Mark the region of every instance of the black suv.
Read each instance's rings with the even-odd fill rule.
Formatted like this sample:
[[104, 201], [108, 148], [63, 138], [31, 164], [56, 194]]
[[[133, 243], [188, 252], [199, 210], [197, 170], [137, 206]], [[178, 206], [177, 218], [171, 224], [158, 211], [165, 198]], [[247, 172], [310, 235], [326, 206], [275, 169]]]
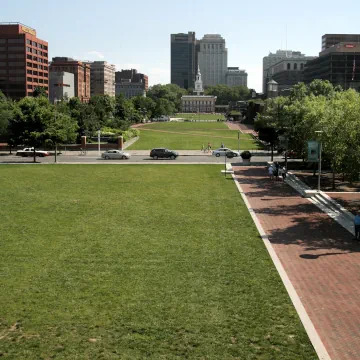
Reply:
[[180, 155], [176, 152], [165, 148], [153, 148], [150, 153], [150, 157], [156, 160], [156, 159], [161, 158], [166, 158], [175, 159]]

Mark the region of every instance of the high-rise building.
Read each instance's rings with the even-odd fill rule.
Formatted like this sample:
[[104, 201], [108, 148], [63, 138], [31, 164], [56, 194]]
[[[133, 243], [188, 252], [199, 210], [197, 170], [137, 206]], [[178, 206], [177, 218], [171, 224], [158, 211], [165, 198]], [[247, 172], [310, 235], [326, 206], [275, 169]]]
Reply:
[[54, 72], [50, 71], [50, 78], [49, 99], [52, 104], [58, 101], [70, 99], [75, 96], [74, 74], [66, 72]]
[[7, 96], [13, 99], [18, 100], [26, 96], [31, 96], [35, 87], [43, 87], [48, 92], [49, 85], [48, 58], [48, 43], [38, 38], [35, 30], [20, 23], [0, 23], [0, 90]]
[[248, 75], [246, 71], [244, 70], [240, 70], [239, 67], [229, 67], [227, 68], [226, 77], [226, 85], [230, 87], [237, 86], [243, 86], [247, 87], [247, 81]]
[[108, 64], [106, 61], [95, 61], [90, 64], [91, 68], [91, 96], [100, 95], [104, 95], [115, 96], [115, 65]]
[[343, 43], [347, 42], [354, 43], [360, 43], [360, 35], [358, 34], [326, 34], [322, 36], [322, 51], [335, 45], [339, 43]]
[[123, 82], [127, 82], [124, 80], [129, 80], [133, 83], [142, 83], [143, 88], [147, 93], [148, 89], [148, 76], [144, 74], [140, 73], [138, 73], [136, 69], [130, 69], [126, 70], [123, 70], [115, 72], [115, 84], [119, 84]]
[[198, 63], [202, 72], [204, 86], [212, 86], [226, 83], [227, 61], [227, 50], [224, 38], [217, 34], [206, 34], [200, 41], [200, 50], [198, 54]]
[[90, 70], [90, 66], [89, 64], [66, 57], [53, 57], [50, 67], [50, 71], [55, 72], [68, 72], [74, 74], [75, 92], [75, 96], [79, 98], [83, 102], [89, 102], [90, 98], [90, 77], [91, 79]]
[[182, 33], [175, 34], [171, 34], [171, 84], [175, 84], [183, 88], [187, 89], [192, 87], [195, 80], [197, 66], [196, 49], [197, 44], [195, 36], [195, 32], [188, 32], [188, 34]]
[[344, 89], [352, 88], [360, 91], [360, 42], [345, 42], [343, 43], [339, 43], [320, 52], [319, 57], [309, 61], [306, 63], [304, 73], [304, 82], [309, 83], [316, 79], [327, 80], [331, 82], [335, 86], [339, 85]]
[[271, 70], [270, 68], [281, 60], [283, 59], [290, 58], [303, 58], [306, 56], [305, 55], [298, 51], [286, 50], [277, 50], [277, 52], [275, 53], [271, 53], [270, 51], [269, 55], [264, 57], [263, 60], [263, 93], [266, 93], [267, 89], [267, 84], [272, 78]]

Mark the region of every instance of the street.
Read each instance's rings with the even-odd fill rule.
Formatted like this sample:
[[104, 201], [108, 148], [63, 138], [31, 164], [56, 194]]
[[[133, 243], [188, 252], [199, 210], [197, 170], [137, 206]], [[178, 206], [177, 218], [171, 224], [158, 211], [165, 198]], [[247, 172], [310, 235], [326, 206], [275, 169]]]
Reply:
[[[106, 164], [160, 164], [164, 163], [169, 164], [224, 164], [225, 160], [224, 157], [217, 157], [210, 155], [189, 155], [185, 156], [180, 155], [177, 159], [173, 160], [167, 159], [152, 160], [148, 155], [132, 155], [129, 160], [107, 160], [103, 159], [95, 152], [85, 155], [57, 155], [57, 163], [78, 164], [83, 163]], [[18, 163], [21, 164], [29, 164], [33, 163], [33, 157], [20, 157], [15, 155], [1, 154], [0, 157], [0, 164]], [[47, 157], [37, 157], [35, 162], [40, 163], [50, 164], [55, 162], [55, 156], [49, 156]], [[253, 156], [251, 162], [264, 163], [271, 160], [271, 156]], [[227, 162], [232, 163], [240, 163], [243, 161], [239, 156], [231, 159], [226, 159]], [[274, 160], [282, 160], [282, 157], [274, 157]]]

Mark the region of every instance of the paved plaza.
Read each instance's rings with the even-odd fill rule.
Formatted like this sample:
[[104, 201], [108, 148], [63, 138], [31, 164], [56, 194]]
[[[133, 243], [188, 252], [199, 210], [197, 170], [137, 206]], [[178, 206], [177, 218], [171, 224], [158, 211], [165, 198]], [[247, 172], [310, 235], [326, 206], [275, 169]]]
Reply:
[[351, 234], [320, 210], [307, 199], [301, 197], [298, 193], [285, 183], [269, 181], [265, 167], [234, 167], [235, 173], [235, 180], [239, 182], [251, 206], [267, 235], [283, 267], [287, 274], [328, 353], [333, 360], [353, 360], [360, 359], [360, 243], [353, 241]]

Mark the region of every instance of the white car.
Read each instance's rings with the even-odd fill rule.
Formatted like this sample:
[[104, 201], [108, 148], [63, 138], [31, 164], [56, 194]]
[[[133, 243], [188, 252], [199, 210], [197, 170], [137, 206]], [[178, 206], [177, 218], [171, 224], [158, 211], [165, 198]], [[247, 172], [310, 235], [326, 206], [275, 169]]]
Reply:
[[228, 148], [220, 148], [218, 149], [213, 151], [212, 154], [213, 155], [217, 157], [224, 156], [226, 155], [228, 157], [236, 157], [240, 156], [240, 153], [238, 151], [234, 151]]
[[101, 157], [104, 159], [108, 160], [113, 159], [130, 159], [130, 154], [120, 150], [109, 150], [102, 153]]
[[[19, 150], [16, 152], [16, 156], [29, 157], [33, 156], [34, 154], [34, 148], [24, 148], [23, 150]], [[35, 155], [41, 157], [50, 156], [50, 153], [47, 151], [39, 150], [35, 150]]]

